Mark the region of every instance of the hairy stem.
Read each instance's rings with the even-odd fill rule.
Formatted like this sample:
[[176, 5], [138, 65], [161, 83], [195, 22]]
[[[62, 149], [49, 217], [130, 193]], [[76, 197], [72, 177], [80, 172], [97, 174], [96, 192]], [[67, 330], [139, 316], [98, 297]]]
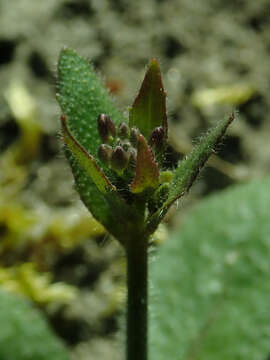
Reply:
[[147, 259], [147, 239], [143, 238], [144, 239], [133, 238], [133, 241], [128, 242], [126, 247], [127, 257], [127, 279], [128, 295], [127, 306], [128, 310], [127, 319], [127, 337], [126, 360], [147, 360], [147, 284], [148, 286], [147, 277], [148, 262]]

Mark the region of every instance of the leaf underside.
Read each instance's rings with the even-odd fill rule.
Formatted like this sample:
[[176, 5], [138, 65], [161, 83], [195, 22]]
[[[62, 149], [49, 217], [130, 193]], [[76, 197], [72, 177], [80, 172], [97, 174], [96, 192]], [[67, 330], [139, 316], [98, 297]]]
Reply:
[[161, 126], [164, 128], [165, 136], [167, 136], [167, 127], [166, 104], [166, 94], [162, 82], [160, 68], [156, 59], [153, 59], [150, 63], [138, 94], [130, 110], [129, 117], [129, 123], [130, 127], [136, 126], [148, 141], [151, 133], [154, 128]]

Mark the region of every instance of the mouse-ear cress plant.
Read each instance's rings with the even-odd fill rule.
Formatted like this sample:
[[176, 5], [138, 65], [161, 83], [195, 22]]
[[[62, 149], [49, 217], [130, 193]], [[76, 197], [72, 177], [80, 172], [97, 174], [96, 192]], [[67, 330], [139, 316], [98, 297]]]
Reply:
[[220, 142], [227, 128], [234, 118], [233, 114], [227, 119], [221, 121], [202, 138], [199, 143], [187, 157], [179, 163], [174, 172], [167, 168], [166, 156], [168, 135], [168, 126], [166, 112], [166, 93], [163, 87], [159, 65], [156, 59], [151, 60], [139, 92], [129, 111], [129, 119], [126, 120], [116, 106], [102, 83], [87, 60], [81, 57], [73, 49], [62, 49], [58, 65], [58, 91], [57, 98], [62, 110], [61, 121], [63, 138], [65, 145], [65, 153], [74, 175], [76, 188], [83, 202], [92, 214], [124, 247], [127, 257], [127, 285], [128, 289], [127, 314], [127, 337], [126, 356], [127, 360], [147, 360], [147, 251], [150, 237], [157, 228], [172, 204], [189, 190], [200, 170]]

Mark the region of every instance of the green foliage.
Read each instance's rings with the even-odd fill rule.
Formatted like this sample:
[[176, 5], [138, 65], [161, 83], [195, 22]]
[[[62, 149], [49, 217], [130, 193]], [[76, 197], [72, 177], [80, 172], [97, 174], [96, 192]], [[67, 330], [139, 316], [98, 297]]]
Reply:
[[170, 189], [167, 198], [157, 210], [150, 218], [148, 222], [148, 228], [155, 229], [167, 212], [169, 208], [174, 202], [176, 200], [187, 193], [197, 177], [200, 171], [203, 167], [210, 156], [215, 150], [225, 133], [228, 127], [234, 119], [234, 113], [229, 118], [219, 122], [216, 126], [209, 130], [208, 134], [201, 138], [200, 142], [184, 160], [179, 162], [178, 166], [174, 172], [170, 185]]
[[71, 49], [63, 49], [60, 55], [58, 66], [59, 82], [59, 93], [57, 97], [63, 112], [69, 119], [68, 125], [78, 141], [92, 156], [97, 157], [97, 151], [98, 147], [101, 143], [98, 133], [97, 124], [97, 119], [99, 114], [104, 113], [110, 115], [114, 122], [117, 124], [123, 120], [122, 116], [115, 106], [101, 80], [97, 76], [89, 62], [77, 55], [75, 51]]
[[116, 190], [111, 184], [97, 164], [95, 158], [84, 149], [72, 135], [69, 131], [66, 124], [66, 118], [63, 114], [62, 118], [62, 125], [64, 141], [68, 146], [71, 152], [76, 159], [79, 165], [88, 175], [92, 180], [100, 192], [106, 193], [112, 190]]
[[154, 128], [162, 126], [167, 134], [167, 125], [166, 102], [166, 94], [162, 82], [160, 68], [156, 59], [153, 59], [150, 63], [141, 87], [139, 92], [130, 110], [129, 117], [129, 123], [130, 127], [136, 126], [146, 138], [149, 139], [150, 135]]
[[63, 49], [60, 55], [58, 67], [59, 84], [59, 93], [57, 97], [63, 112], [61, 119], [62, 123], [63, 140], [66, 145], [66, 154], [71, 166], [75, 180], [76, 186], [82, 200], [95, 218], [103, 224], [121, 243], [125, 243], [132, 233], [147, 238], [154, 232], [173, 202], [188, 191], [199, 172], [223, 136], [227, 128], [233, 119], [233, 115], [227, 120], [223, 121], [207, 134], [187, 159], [179, 164], [168, 184], [164, 185], [160, 172], [165, 170], [164, 161], [167, 145], [167, 134], [166, 95], [163, 87], [159, 65], [155, 58], [151, 61], [139, 92], [130, 111], [129, 126], [121, 121], [121, 115], [115, 107], [106, 90], [87, 61], [70, 49]]
[[234, 119], [233, 113], [230, 118], [219, 122], [217, 126], [210, 130], [207, 136], [203, 137], [200, 142], [193, 150], [184, 160], [179, 163], [178, 167], [174, 173], [168, 198], [167, 202], [164, 205], [164, 207], [168, 206], [181, 196], [187, 191], [188, 191], [198, 174], [200, 169], [204, 166], [209, 157], [216, 147], [225, 133], [227, 129], [230, 124]]
[[40, 312], [32, 307], [29, 303], [22, 299], [6, 292], [0, 290], [0, 320], [1, 324], [0, 335], [0, 360], [65, 360], [69, 359], [67, 351], [59, 339], [55, 336]]
[[[79, 144], [84, 148], [86, 152], [95, 157], [96, 161], [102, 167], [102, 163], [97, 159], [98, 147], [102, 143], [98, 133], [97, 120], [98, 116], [103, 113], [109, 114], [117, 125], [122, 119], [120, 114], [113, 103], [101, 81], [96, 75], [87, 61], [78, 55], [72, 49], [63, 49], [60, 55], [58, 66], [59, 84], [59, 93], [57, 97], [62, 109], [68, 120], [67, 124]], [[118, 224], [122, 222], [124, 217], [128, 216], [130, 220], [130, 227], [138, 223], [136, 211], [127, 205], [119, 195], [113, 192], [106, 194], [100, 192], [92, 178], [80, 164], [76, 156], [71, 149], [67, 149], [66, 154], [71, 166], [75, 180], [76, 186], [82, 200], [95, 218], [103, 224], [112, 234], [120, 239], [123, 238], [122, 231], [126, 232], [129, 227], [127, 223], [127, 229], [119, 228]]]
[[243, 359], [247, 360], [266, 359], [269, 355], [270, 334], [269, 290], [270, 266], [269, 258], [270, 248], [269, 236], [270, 230], [269, 214], [270, 200], [270, 178], [260, 181], [255, 181], [246, 185], [236, 186], [201, 202], [190, 214], [177, 233], [160, 248], [158, 259], [152, 266], [152, 286], [155, 292], [152, 298], [152, 325], [150, 333], [151, 345], [151, 360], [175, 359], [189, 359], [212, 360]]

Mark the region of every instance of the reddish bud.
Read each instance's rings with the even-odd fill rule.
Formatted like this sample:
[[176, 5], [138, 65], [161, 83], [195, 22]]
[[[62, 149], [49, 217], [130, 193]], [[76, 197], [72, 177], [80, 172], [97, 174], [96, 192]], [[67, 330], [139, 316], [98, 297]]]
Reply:
[[116, 130], [114, 122], [113, 122], [109, 116], [107, 116], [106, 120], [107, 126], [109, 130], [109, 134], [114, 138], [116, 135]]
[[107, 115], [103, 114], [100, 114], [98, 117], [97, 121], [98, 129], [99, 134], [102, 141], [102, 142], [107, 143], [109, 138], [109, 130], [106, 121]]
[[103, 143], [108, 143], [110, 138], [110, 136], [115, 137], [116, 133], [115, 125], [109, 116], [105, 114], [100, 114], [98, 117], [97, 121], [98, 127], [98, 131], [101, 139]]
[[140, 134], [139, 130], [135, 127], [132, 127], [130, 133], [130, 140], [131, 144], [135, 147], [137, 147], [138, 139]]
[[118, 135], [121, 139], [125, 139], [129, 137], [130, 131], [129, 127], [125, 122], [121, 122], [119, 125], [118, 130]]
[[128, 164], [129, 158], [128, 154], [125, 152], [121, 146], [116, 146], [112, 153], [111, 160], [111, 165], [114, 170], [121, 173], [124, 171]]
[[156, 150], [160, 150], [163, 144], [164, 136], [165, 138], [165, 133], [163, 127], [158, 127], [154, 129], [150, 135], [149, 140], [149, 145], [156, 149]]
[[130, 169], [134, 169], [136, 168], [137, 154], [137, 150], [135, 148], [131, 147], [129, 150], [129, 165]]
[[109, 165], [112, 154], [112, 147], [107, 144], [101, 144], [98, 149], [98, 157], [100, 160], [104, 165]]

